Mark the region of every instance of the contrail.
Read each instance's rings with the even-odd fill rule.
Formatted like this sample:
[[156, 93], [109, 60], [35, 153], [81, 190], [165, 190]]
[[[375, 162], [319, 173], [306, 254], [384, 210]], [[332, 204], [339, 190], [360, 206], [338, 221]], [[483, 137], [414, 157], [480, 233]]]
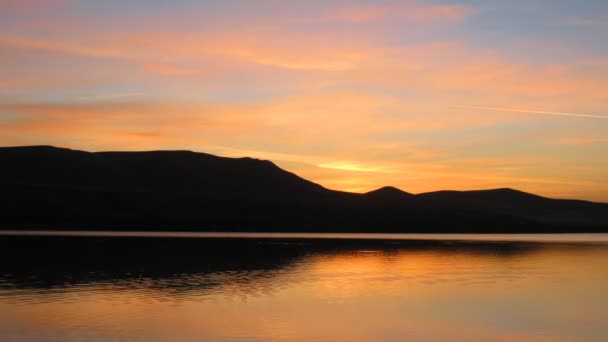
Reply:
[[595, 119], [608, 119], [608, 116], [599, 115], [595, 114], [573, 113], [566, 112], [544, 111], [532, 110], [511, 108], [501, 107], [487, 107], [483, 106], [461, 105], [455, 105], [454, 107], [459, 108], [478, 109], [487, 110], [508, 112], [525, 113], [529, 113], [547, 115], [567, 116], [572, 117], [597, 118]]

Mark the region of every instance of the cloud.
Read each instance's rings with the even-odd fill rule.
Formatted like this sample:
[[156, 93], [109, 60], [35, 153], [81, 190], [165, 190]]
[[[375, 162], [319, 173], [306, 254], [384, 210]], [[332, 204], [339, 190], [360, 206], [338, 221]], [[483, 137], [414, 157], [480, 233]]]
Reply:
[[39, 38], [27, 36], [11, 35], [0, 35], [0, 45], [11, 46], [36, 50], [43, 50], [59, 52], [67, 54], [72, 54], [89, 56], [94, 57], [104, 57], [126, 59], [132, 59], [133, 57], [117, 49], [106, 49], [99, 47], [90, 47], [77, 43], [65, 42], [58, 39]]
[[[37, 50], [41, 49], [89, 57], [118, 59], [139, 67], [114, 72], [110, 70], [92, 79], [83, 79], [81, 74], [69, 74], [46, 76], [25, 69], [17, 75], [0, 76], [0, 87], [7, 89], [14, 85], [23, 88], [30, 84], [75, 86], [77, 79], [84, 83], [94, 81], [123, 82], [125, 73], [144, 86], [167, 87], [153, 75], [162, 75], [175, 79], [190, 79], [189, 83], [175, 84], [187, 93], [204, 85], [216, 87], [232, 87], [235, 95], [240, 92], [239, 85], [256, 84], [262, 89], [271, 92], [285, 92], [289, 88], [296, 90], [350, 88], [372, 88], [393, 93], [422, 93], [441, 99], [441, 103], [471, 103], [481, 98], [490, 103], [503, 103], [517, 109], [552, 107], [552, 111], [532, 110], [538, 114], [565, 115], [580, 114], [599, 119], [602, 115], [574, 111], [581, 106], [600, 111], [602, 103], [608, 100], [608, 95], [604, 90], [608, 85], [608, 73], [604, 62], [574, 62], [567, 64], [551, 64], [540, 67], [513, 61], [492, 50], [475, 48], [459, 42], [420, 43], [394, 47], [382, 47], [363, 37], [348, 42], [330, 34], [321, 37], [315, 34], [279, 35], [272, 32], [244, 34], [225, 32], [212, 37], [205, 35], [159, 35], [142, 34], [100, 38], [90, 37], [87, 44], [76, 41], [60, 41], [38, 38], [10, 36], [0, 36], [0, 44]], [[480, 124], [492, 122], [492, 117], [477, 115]], [[502, 113], [523, 113], [524, 111], [510, 109]], [[107, 63], [101, 60], [92, 60], [88, 63]], [[21, 62], [16, 58], [8, 64]], [[497, 115], [498, 122], [506, 117]], [[149, 75], [138, 75], [139, 70]], [[167, 58], [166, 50], [172, 52]], [[32, 51], [21, 51], [26, 55]]]
[[327, 35], [323, 38], [306, 36], [263, 34], [259, 35], [226, 33], [223, 34], [187, 36], [175, 35], [166, 35], [162, 36], [150, 35], [120, 36], [95, 40], [94, 36], [87, 37], [87, 43], [74, 39], [63, 41], [25, 36], [0, 36], [0, 45], [11, 46], [35, 50], [43, 50], [101, 58], [112, 58], [131, 61], [142, 64], [148, 70], [160, 73], [176, 75], [190, 75], [194, 70], [174, 67], [160, 61], [166, 59], [167, 51], [171, 51], [171, 59], [188, 59], [205, 58], [240, 60], [283, 69], [337, 71], [352, 69], [369, 59], [365, 48], [355, 43], [340, 41]]
[[562, 138], [558, 139], [557, 143], [559, 144], [570, 145], [585, 145], [603, 143], [608, 143], [608, 138], [606, 137], [580, 137], [578, 138]]
[[388, 6], [384, 6], [371, 4], [358, 4], [360, 5], [341, 6], [337, 6], [328, 11], [325, 16], [328, 20], [346, 21], [358, 23], [361, 23], [379, 20], [384, 18], [389, 14], [390, 14]]
[[62, 5], [67, 4], [71, 0], [3, 0], [0, 4], [0, 11], [6, 13], [14, 12], [19, 13], [37, 10], [52, 8], [56, 8]]
[[154, 63], [150, 63], [145, 65], [145, 69], [161, 74], [170, 75], [180, 76], [187, 75], [192, 75], [196, 73], [196, 70], [192, 69], [176, 67], [164, 64]]
[[456, 105], [453, 107], [460, 108], [464, 108], [478, 110], [484, 110], [504, 112], [524, 113], [545, 115], [562, 116], [574, 117], [585, 118], [604, 119], [608, 119], [608, 116], [595, 114], [576, 113], [572, 113], [549, 111], [542, 111], [531, 109], [526, 109], [506, 107], [490, 107], [484, 106], [462, 105]]
[[579, 17], [571, 17], [569, 18], [565, 18], [567, 19], [561, 21], [562, 24], [569, 26], [589, 27], [592, 28], [604, 28], [608, 25], [605, 20], [601, 20]]
[[403, 1], [384, 4], [358, 4], [338, 5], [330, 9], [325, 16], [328, 20], [344, 21], [356, 23], [365, 23], [388, 19], [403, 20], [412, 23], [436, 23], [455, 22], [463, 20], [470, 12], [469, 8], [461, 5], [429, 4], [411, 1]]
[[330, 163], [322, 163], [317, 165], [318, 167], [325, 168], [343, 170], [347, 171], [364, 172], [374, 172], [374, 173], [378, 172], [382, 173], [393, 172], [382, 167], [361, 165], [361, 164], [349, 162], [332, 162]]
[[143, 96], [141, 95], [145, 95], [145, 93], [139, 92], [128, 92], [124, 93], [107, 94], [99, 95], [92, 95], [84, 96], [77, 98], [77, 100], [90, 101], [94, 101], [113, 100], [129, 98]]

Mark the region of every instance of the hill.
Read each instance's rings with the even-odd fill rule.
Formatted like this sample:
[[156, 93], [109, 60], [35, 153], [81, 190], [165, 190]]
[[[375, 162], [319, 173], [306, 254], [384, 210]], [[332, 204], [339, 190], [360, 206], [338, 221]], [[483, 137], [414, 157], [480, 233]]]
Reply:
[[608, 204], [574, 200], [551, 199], [510, 189], [471, 191], [442, 191], [414, 195], [392, 187], [386, 187], [364, 194], [350, 193], [330, 190], [281, 169], [269, 161], [246, 158], [227, 158], [187, 151], [113, 152], [92, 153], [48, 146], [0, 147], [0, 229], [62, 229], [247, 231], [383, 232], [585, 232], [608, 231]]

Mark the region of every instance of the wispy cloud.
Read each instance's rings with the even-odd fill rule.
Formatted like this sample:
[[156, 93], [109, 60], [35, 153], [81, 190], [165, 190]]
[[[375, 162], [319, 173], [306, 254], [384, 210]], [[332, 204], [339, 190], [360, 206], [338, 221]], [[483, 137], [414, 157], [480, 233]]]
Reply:
[[608, 24], [606, 20], [602, 20], [580, 17], [571, 17], [561, 21], [561, 23], [565, 25], [572, 26], [589, 27], [593, 28], [608, 27]]
[[105, 100], [109, 100], [124, 99], [142, 96], [146, 94], [142, 92], [126, 92], [124, 93], [104, 94], [90, 95], [78, 97], [77, 100], [88, 101], [94, 101], [96, 102]]
[[460, 21], [470, 13], [470, 9], [464, 5], [430, 4], [414, 1], [401, 1], [401, 2], [382, 4], [357, 4], [337, 5], [330, 9], [324, 18], [331, 20], [346, 21], [357, 23], [363, 23], [391, 19], [398, 19], [413, 23], [440, 23]]
[[76, 44], [59, 40], [32, 37], [28, 36], [6, 35], [0, 35], [0, 45], [12, 46], [40, 50], [54, 51], [68, 54], [72, 54], [96, 57], [106, 57], [126, 59], [132, 59], [132, 57], [122, 51], [115, 49], [105, 49], [101, 47], [91, 47], [76, 43]]
[[608, 137], [579, 137], [577, 138], [562, 138], [557, 141], [558, 144], [571, 145], [586, 145], [600, 143], [608, 143]]
[[7, 12], [21, 12], [35, 10], [46, 9], [60, 6], [66, 4], [71, 0], [3, 0], [0, 4], [0, 10]]
[[557, 116], [578, 117], [585, 118], [604, 119], [608, 119], [608, 116], [596, 114], [574, 113], [567, 112], [549, 111], [541, 111], [532, 109], [528, 109], [505, 107], [489, 107], [485, 106], [463, 105], [455, 105], [451, 107], [468, 109], [483, 110], [496, 111], [503, 112], [524, 113], [533, 114], [550, 115]]
[[191, 75], [197, 72], [193, 69], [177, 67], [165, 64], [157, 63], [149, 63], [145, 65], [145, 69], [162, 74], [169, 75]]
[[330, 163], [322, 163], [317, 165], [318, 167], [325, 168], [342, 170], [349, 171], [361, 172], [388, 173], [395, 172], [397, 171], [387, 169], [383, 167], [371, 166], [363, 165], [359, 163], [345, 162], [332, 162]]
[[166, 34], [161, 37], [151, 34], [122, 35], [117, 37], [97, 37], [93, 35], [86, 37], [86, 42], [74, 38], [65, 40], [15, 35], [0, 35], [0, 45], [36, 50], [49, 51], [82, 56], [117, 59], [142, 64], [146, 70], [158, 73], [172, 75], [189, 75], [195, 72], [191, 69], [175, 67], [161, 61], [166, 59], [167, 51], [171, 51], [171, 59], [185, 59], [242, 61], [274, 67], [279, 69], [298, 70], [341, 71], [353, 69], [369, 61], [378, 51], [365, 44], [353, 41], [342, 41], [328, 33], [322, 36], [298, 34], [284, 35], [280, 33], [246, 33], [220, 32], [208, 35], [202, 34], [191, 36], [185, 36], [177, 34]]

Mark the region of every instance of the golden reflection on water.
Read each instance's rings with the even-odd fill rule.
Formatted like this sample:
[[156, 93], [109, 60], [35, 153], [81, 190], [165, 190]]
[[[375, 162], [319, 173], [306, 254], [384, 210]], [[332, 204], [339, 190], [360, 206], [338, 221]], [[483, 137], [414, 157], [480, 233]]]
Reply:
[[163, 278], [128, 277], [97, 282], [83, 282], [64, 287], [27, 289], [4, 285], [0, 298], [0, 339], [99, 341], [198, 341], [202, 340], [361, 341], [379, 340], [472, 341], [608, 341], [608, 297], [605, 292], [608, 287], [608, 247], [594, 246], [547, 245], [543, 247], [514, 252], [509, 251], [427, 248], [330, 251], [306, 254], [279, 267], [266, 269], [178, 274]]

